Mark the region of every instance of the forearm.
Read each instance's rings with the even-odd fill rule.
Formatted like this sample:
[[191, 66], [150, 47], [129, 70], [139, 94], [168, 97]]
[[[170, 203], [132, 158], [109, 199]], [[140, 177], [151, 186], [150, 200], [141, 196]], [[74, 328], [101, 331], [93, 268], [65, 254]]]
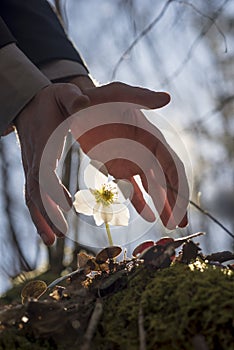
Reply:
[[38, 67], [42, 64], [51, 62], [55, 60], [69, 60], [80, 63], [84, 68], [87, 71], [85, 64], [77, 51], [74, 47], [72, 43], [68, 38], [63, 27], [49, 4], [46, 0], [35, 0], [37, 1], [27, 0], [22, 1], [16, 0], [1, 0], [0, 9], [0, 14], [17, 42], [18, 46], [34, 64]]
[[7, 128], [17, 115], [34, 96], [43, 88], [51, 84], [50, 80], [38, 70], [15, 44], [12, 43], [5, 46], [0, 49], [0, 92], [0, 136], [4, 133]]
[[[0, 83], [0, 136], [3, 134], [9, 125], [28, 102], [44, 87], [48, 85], [52, 82], [71, 82], [78, 86], [81, 90], [94, 87], [94, 83], [88, 75], [88, 71], [82, 59], [69, 40], [60, 23], [51, 8], [45, 0], [38, 0], [35, 4], [28, 0], [22, 2], [18, 2], [14, 0], [3, 0], [0, 6], [0, 13], [4, 18], [0, 18]], [[48, 35], [42, 37], [42, 32], [48, 27]], [[18, 14], [15, 20], [14, 12]]]
[[54, 83], [72, 83], [78, 86], [82, 91], [85, 89], [95, 87], [95, 84], [91, 76], [87, 72], [82, 65], [77, 62], [72, 61], [68, 60], [56, 60], [49, 63], [40, 65], [39, 67], [42, 73], [50, 80]]

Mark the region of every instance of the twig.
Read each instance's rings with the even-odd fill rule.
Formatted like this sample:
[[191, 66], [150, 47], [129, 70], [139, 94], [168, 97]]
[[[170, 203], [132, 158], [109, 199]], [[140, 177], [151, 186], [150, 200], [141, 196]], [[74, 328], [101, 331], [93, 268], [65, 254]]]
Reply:
[[62, 4], [60, 0], [55, 0], [54, 3], [55, 13], [56, 11], [57, 16], [61, 23], [63, 27], [66, 32], [68, 31], [68, 20], [66, 10], [66, 2], [63, 2], [63, 7], [62, 9]]
[[124, 59], [135, 46], [155, 25], [161, 19], [165, 13], [169, 5], [173, 0], [168, 0], [164, 6], [161, 11], [151, 23], [134, 39], [130, 45], [123, 53], [117, 62], [113, 70], [111, 80], [114, 80], [116, 73], [120, 65]]
[[191, 57], [193, 51], [202, 37], [206, 35], [210, 28], [214, 25], [220, 34], [223, 38], [225, 47], [224, 51], [227, 52], [227, 42], [224, 34], [218, 25], [217, 26], [216, 20], [223, 8], [230, 0], [225, 0], [215, 13], [213, 18], [207, 15], [200, 10], [193, 4], [186, 1], [178, 0], [168, 0], [165, 4], [160, 13], [156, 17], [132, 42], [129, 46], [122, 54], [114, 67], [111, 79], [114, 80], [117, 71], [120, 65], [124, 59], [132, 50], [141, 39], [156, 25], [163, 16], [171, 2], [176, 2], [184, 5], [189, 6], [196, 12], [202, 16], [210, 21], [209, 25], [204, 26], [202, 30], [193, 43], [189, 49], [187, 54], [185, 58], [181, 64], [172, 75], [172, 76], [164, 80], [164, 84], [166, 84], [173, 79], [179, 75], [182, 71], [184, 66], [187, 64]]
[[138, 317], [138, 321], [139, 339], [140, 343], [139, 350], [146, 350], [146, 337], [144, 327], [144, 317], [142, 305], [140, 304], [139, 312]]
[[217, 18], [212, 18], [212, 17], [206, 14], [199, 9], [192, 3], [182, 0], [173, 0], [179, 4], [185, 5], [190, 7], [196, 12], [203, 17], [209, 19], [216, 28], [219, 33], [222, 37], [224, 42], [224, 51], [226, 54], [228, 49], [227, 46], [227, 41], [225, 36], [223, 32], [216, 22], [215, 19]]
[[162, 84], [163, 86], [167, 85], [177, 77], [179, 76], [184, 69], [184, 68], [189, 61], [191, 57], [194, 50], [200, 41], [201, 38], [205, 36], [210, 29], [215, 23], [215, 21], [218, 17], [222, 11], [224, 7], [230, 0], [225, 0], [215, 13], [212, 22], [204, 26], [198, 36], [197, 36], [188, 50], [186, 55], [184, 59], [176, 69], [171, 75], [172, 76], [167, 77]]
[[208, 350], [208, 349], [205, 339], [203, 335], [198, 334], [194, 336], [192, 340], [194, 350]]
[[91, 343], [92, 339], [97, 327], [99, 321], [102, 315], [103, 311], [103, 306], [101, 301], [99, 300], [101, 299], [97, 299], [94, 310], [92, 314], [91, 318], [89, 322], [88, 327], [84, 336], [84, 342], [80, 349], [83, 350], [90, 350], [91, 348]]
[[77, 274], [83, 271], [84, 269], [85, 268], [80, 268], [76, 270], [59, 278], [58, 278], [52, 282], [48, 285], [47, 289], [49, 289], [53, 287], [64, 280]]
[[211, 117], [215, 116], [216, 113], [221, 112], [226, 105], [234, 100], [234, 96], [233, 94], [229, 96], [228, 96], [221, 101], [217, 106], [206, 113], [201, 117], [197, 120], [190, 124], [189, 127], [184, 128], [182, 131], [194, 131], [194, 128], [197, 128], [202, 124], [206, 123]]
[[195, 201], [189, 200], [189, 203], [192, 205], [198, 210], [202, 213], [207, 216], [219, 226], [229, 235], [234, 239], [234, 234], [229, 230], [217, 219], [211, 214], [207, 211], [205, 210], [194, 202]]
[[13, 212], [13, 208], [12, 207], [13, 201], [10, 195], [11, 191], [10, 189], [9, 174], [9, 166], [6, 155], [7, 153], [7, 148], [6, 143], [2, 141], [0, 144], [0, 158], [2, 161], [2, 180], [5, 185], [4, 191], [2, 193], [5, 206], [5, 216], [7, 220], [8, 230], [8, 232], [14, 244], [15, 255], [16, 253], [17, 255], [19, 260], [20, 266], [21, 269], [25, 270], [30, 271], [33, 269], [30, 265], [25, 254], [24, 253], [19, 242], [17, 231], [15, 229], [14, 221], [12, 213]]
[[[234, 234], [228, 229], [217, 219], [211, 214], [193, 201], [191, 200], [189, 200], [189, 203], [193, 206], [203, 214], [207, 216], [219, 226], [230, 236], [234, 239]], [[167, 182], [167, 187], [169, 188], [182, 198], [185, 199], [186, 199], [183, 195], [179, 194], [178, 191], [174, 188], [168, 183]]]

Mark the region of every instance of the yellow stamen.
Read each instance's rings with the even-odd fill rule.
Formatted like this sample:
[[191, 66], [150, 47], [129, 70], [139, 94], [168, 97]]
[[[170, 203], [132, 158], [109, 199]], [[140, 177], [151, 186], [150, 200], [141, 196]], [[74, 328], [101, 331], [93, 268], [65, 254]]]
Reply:
[[118, 192], [113, 188], [109, 185], [107, 184], [102, 185], [102, 186], [100, 190], [91, 190], [92, 193], [95, 197], [97, 203], [100, 203], [105, 206], [108, 206], [114, 203], [116, 200], [118, 196]]

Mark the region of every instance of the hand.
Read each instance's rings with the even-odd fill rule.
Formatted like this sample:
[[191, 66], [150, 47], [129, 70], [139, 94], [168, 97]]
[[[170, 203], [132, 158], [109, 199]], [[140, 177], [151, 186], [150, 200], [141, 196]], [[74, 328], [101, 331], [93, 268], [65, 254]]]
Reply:
[[[134, 189], [131, 201], [138, 213], [148, 221], [155, 221], [155, 215], [145, 201], [141, 191], [134, 178], [135, 175], [139, 175], [145, 190], [149, 193], [164, 225], [170, 229], [174, 229], [178, 226], [183, 228], [188, 224], [186, 211], [188, 206], [189, 192], [186, 174], [182, 162], [168, 144], [159, 130], [145, 118], [139, 107], [152, 108], [159, 108], [167, 104], [170, 100], [169, 94], [161, 92], [155, 92], [140, 88], [133, 87], [120, 83], [113, 83], [97, 88], [83, 89], [83, 93], [88, 96], [93, 107], [80, 111], [75, 118], [71, 129], [74, 137], [77, 138], [84, 152], [92, 159], [99, 161], [105, 165], [109, 173], [117, 179], [126, 179], [130, 181]], [[112, 102], [122, 102], [121, 104]]]
[[[66, 84], [56, 84], [42, 90], [25, 108], [19, 115], [15, 124], [19, 135], [26, 180], [26, 201], [33, 221], [45, 244], [52, 245], [56, 236], [63, 236], [66, 231], [66, 223], [60, 208], [66, 211], [70, 209], [71, 203], [71, 196], [62, 185], [55, 173], [57, 161], [61, 154], [66, 133], [70, 125], [65, 128], [61, 138], [54, 148], [52, 156], [48, 155], [48, 166], [45, 170], [46, 178], [44, 189], [39, 186], [39, 167], [42, 154], [49, 137], [53, 132], [69, 115], [90, 105], [95, 105], [108, 102], [116, 102], [121, 101], [140, 104], [149, 108], [159, 108], [168, 103], [170, 99], [167, 93], [157, 93], [144, 89], [131, 87], [120, 83], [113, 83], [105, 86], [96, 88], [89, 84], [87, 89], [83, 84], [82, 91], [74, 85]], [[79, 138], [82, 148], [91, 156], [93, 146], [97, 145], [104, 140], [111, 140], [120, 135], [129, 140], [134, 140], [138, 143], [146, 146], [154, 156], [151, 160], [159, 159], [168, 182], [176, 191], [166, 188], [157, 181], [157, 176], [155, 166], [146, 165], [149, 175], [132, 162], [112, 158], [110, 162], [105, 163], [110, 173], [117, 178], [129, 179], [133, 185], [134, 191], [132, 202], [138, 212], [147, 220], [152, 221], [156, 218], [146, 203], [140, 190], [133, 177], [136, 173], [140, 175], [144, 186], [151, 196], [165, 226], [173, 228], [177, 225], [183, 226], [187, 225], [186, 210], [188, 202], [187, 180], [182, 163], [166, 143], [164, 138], [157, 129], [151, 125], [139, 110], [133, 109], [129, 115], [130, 123], [137, 121], [134, 128], [127, 126], [125, 118], [121, 110], [114, 114], [119, 127], [114, 129], [112, 123], [95, 130], [95, 138], [91, 134], [83, 135]], [[185, 199], [177, 201], [178, 175], [184, 186], [183, 196]], [[100, 125], [102, 116], [94, 114], [90, 119], [90, 112], [88, 108], [89, 119], [98, 120]], [[98, 159], [103, 159], [102, 154], [92, 154]], [[150, 131], [155, 130], [153, 138], [146, 130]], [[43, 204], [51, 210], [49, 216]], [[113, 111], [108, 111], [111, 113], [103, 117], [113, 116]], [[79, 85], [79, 79], [72, 82]], [[82, 123], [74, 128], [82, 127]]]
[[[29, 209], [31, 217], [42, 239], [46, 245], [52, 245], [55, 239], [55, 234], [62, 237], [66, 231], [66, 223], [59, 207], [66, 211], [69, 210], [72, 204], [71, 196], [59, 180], [55, 172], [57, 161], [60, 157], [63, 147], [65, 135], [69, 127], [64, 131], [64, 135], [58, 141], [53, 155], [48, 163], [46, 189], [39, 184], [39, 170], [41, 157], [45, 146], [49, 138], [53, 132], [69, 115], [78, 110], [87, 106], [90, 102], [88, 97], [83, 95], [81, 91], [77, 86], [70, 84], [55, 84], [41, 90], [27, 105], [16, 118], [15, 123], [21, 146], [22, 158], [26, 181], [25, 190], [26, 203]], [[50, 218], [48, 215], [43, 204], [47, 204], [50, 208]], [[56, 191], [58, 187], [61, 191]]]

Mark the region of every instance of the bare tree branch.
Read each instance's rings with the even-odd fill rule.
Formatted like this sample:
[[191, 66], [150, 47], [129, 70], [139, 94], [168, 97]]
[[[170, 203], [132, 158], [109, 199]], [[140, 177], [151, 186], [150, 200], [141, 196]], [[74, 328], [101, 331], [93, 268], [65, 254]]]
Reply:
[[175, 0], [167, 0], [167, 1], [160, 13], [156, 17], [140, 34], [136, 37], [127, 49], [126, 49], [117, 62], [113, 70], [112, 77], [111, 79], [114, 80], [117, 71], [120, 65], [125, 58], [131, 51], [140, 40], [157, 24], [163, 16], [167, 10], [170, 3], [174, 1]]
[[57, 15], [58, 19], [59, 19], [65, 31], [68, 32], [68, 21], [66, 9], [66, 1], [61, 2], [61, 0], [54, 0], [54, 5], [55, 11]]
[[205, 210], [200, 206], [193, 201], [191, 200], [188, 202], [203, 214], [207, 216], [214, 222], [224, 230], [228, 235], [234, 239], [234, 234], [228, 229], [217, 219], [211, 214], [207, 211]]
[[15, 228], [13, 224], [12, 211], [12, 202], [11, 198], [9, 194], [10, 189], [9, 186], [9, 178], [7, 162], [6, 156], [5, 145], [3, 141], [0, 144], [0, 157], [2, 161], [2, 180], [4, 184], [5, 185], [4, 190], [2, 193], [5, 205], [5, 211], [7, 220], [8, 230], [9, 234], [12, 239], [14, 246], [15, 254], [19, 260], [21, 270], [22, 269], [28, 270], [26, 271], [32, 270], [32, 268], [29, 264], [20, 246], [19, 242], [17, 238], [17, 234], [15, 230]]
[[215, 114], [223, 110], [223, 107], [224, 109], [226, 105], [234, 100], [234, 95], [230, 95], [230, 96], [225, 97], [217, 106], [205, 114], [197, 120], [192, 123], [190, 123], [189, 127], [184, 128], [182, 131], [193, 131], [198, 128], [203, 124], [209, 120], [211, 118], [215, 116]]
[[[211, 214], [206, 210], [201, 207], [200, 205], [196, 204], [193, 200], [189, 200], [189, 204], [191, 204], [193, 206], [203, 214], [207, 216], [214, 222], [224, 230], [228, 235], [234, 239], [234, 234], [228, 229], [217, 219]], [[182, 198], [186, 199], [183, 197], [183, 195], [179, 194], [177, 190], [168, 183], [167, 182], [167, 187], [169, 188]]]
[[61, 11], [61, 7], [60, 0], [55, 0], [55, 6], [57, 14], [61, 17], [62, 17]]
[[228, 49], [227, 44], [226, 38], [223, 32], [220, 28], [216, 22], [216, 17], [215, 19], [212, 17], [206, 14], [199, 9], [193, 4], [183, 0], [175, 0], [177, 3], [185, 5], [190, 7], [196, 12], [203, 17], [209, 19], [213, 25], [214, 25], [222, 37], [224, 42], [224, 52], [226, 53]]
[[190, 60], [192, 56], [193, 52], [199, 43], [201, 39], [205, 36], [210, 29], [215, 23], [215, 21], [218, 17], [226, 5], [230, 0], [225, 0], [222, 5], [218, 8], [213, 17], [213, 20], [204, 26], [199, 34], [193, 42], [188, 51], [184, 59], [176, 69], [170, 76], [166, 78], [162, 84], [162, 85], [166, 86], [177, 77], [181, 74], [187, 64]]
[[165, 13], [172, 2], [176, 2], [183, 5], [189, 6], [195, 11], [203, 17], [208, 19], [209, 23], [204, 26], [200, 33], [194, 41], [190, 47], [183, 61], [182, 62], [172, 75], [164, 80], [163, 85], [167, 85], [180, 74], [183, 70], [185, 66], [191, 58], [193, 52], [196, 47], [200, 41], [202, 37], [204, 37], [212, 26], [214, 25], [220, 34], [223, 38], [225, 47], [225, 52], [227, 52], [227, 44], [226, 39], [224, 34], [218, 25], [217, 26], [216, 20], [226, 5], [230, 0], [225, 0], [222, 5], [218, 8], [213, 17], [207, 15], [200, 10], [191, 3], [181, 0], [168, 0], [159, 14], [132, 42], [129, 46], [123, 53], [117, 62], [113, 70], [111, 79], [114, 80], [116, 74], [119, 67], [126, 57], [143, 37], [158, 23]]

